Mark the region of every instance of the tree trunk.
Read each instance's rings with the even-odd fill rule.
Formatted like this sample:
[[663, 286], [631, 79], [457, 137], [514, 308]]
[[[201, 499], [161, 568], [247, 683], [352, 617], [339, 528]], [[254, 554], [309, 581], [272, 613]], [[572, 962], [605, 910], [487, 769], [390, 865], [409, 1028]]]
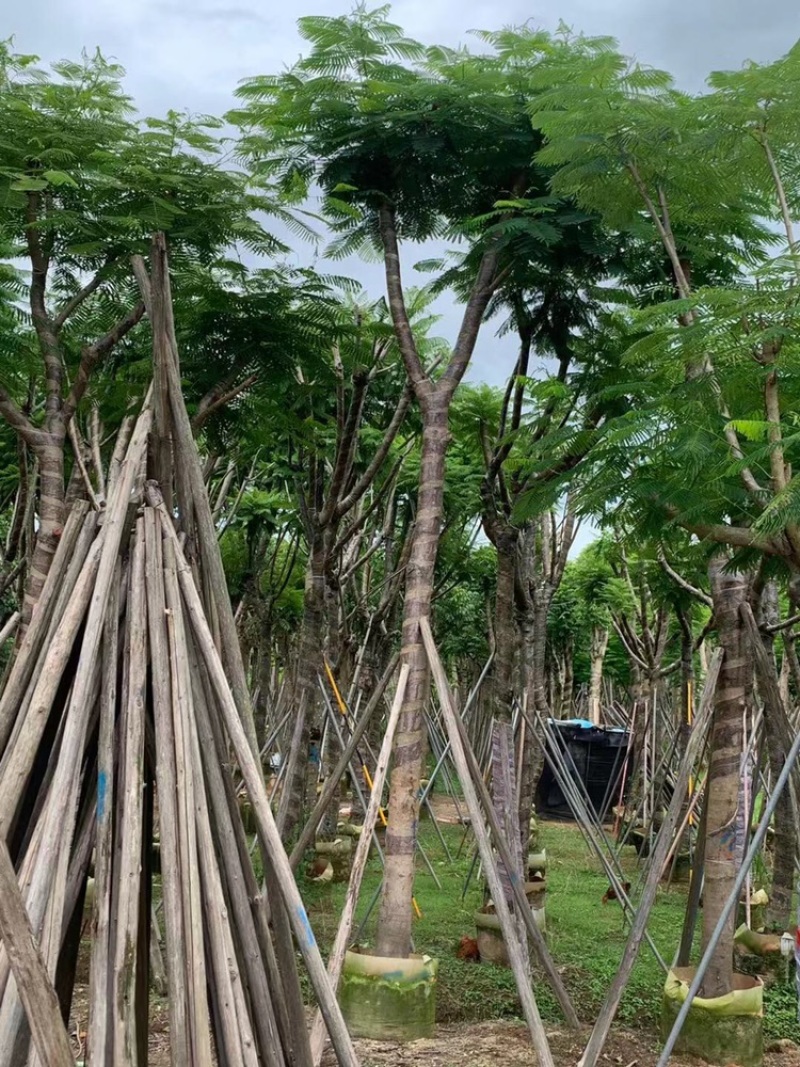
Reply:
[[[541, 718], [546, 719], [550, 714], [546, 692], [546, 652], [547, 608], [543, 603], [535, 601], [529, 604], [523, 627], [525, 651], [524, 660], [525, 689], [528, 695], [529, 704]], [[524, 735], [519, 788], [518, 813], [522, 843], [523, 858], [527, 857], [530, 835], [530, 822], [534, 807], [536, 794], [544, 765], [544, 750], [527, 728]]]
[[492, 679], [494, 718], [502, 722], [511, 722], [514, 693], [514, 666], [517, 638], [514, 607], [516, 567], [516, 537], [512, 531], [496, 537], [495, 544], [497, 555], [494, 623], [496, 644]]
[[18, 632], [18, 641], [22, 640], [47, 577], [65, 520], [64, 507], [64, 429], [57, 433], [45, 434], [45, 442], [37, 450], [39, 462], [39, 488], [38, 529], [25, 590], [21, 625]]
[[[773, 858], [773, 877], [765, 919], [768, 929], [781, 933], [791, 928], [792, 901], [797, 850], [798, 830], [794, 817], [791, 790], [787, 785], [778, 802], [774, 819]], [[781, 740], [775, 717], [783, 713], [783, 709], [776, 707], [763, 691], [767, 751], [772, 782], [776, 781], [784, 766], [786, 754]], [[779, 621], [778, 591], [774, 580], [766, 584], [762, 593], [760, 619], [762, 641], [771, 660], [774, 664], [774, 636], [765, 628], [776, 625]]]
[[603, 671], [603, 664], [609, 640], [609, 632], [608, 627], [600, 626], [594, 626], [592, 630], [590, 651], [591, 663], [589, 705], [589, 718], [593, 724], [599, 725], [601, 720], [601, 702]]
[[[715, 711], [711, 737], [711, 751], [707, 785], [707, 826], [703, 920], [703, 949], [707, 946], [728, 897], [733, 888], [737, 872], [736, 825], [738, 808], [744, 715], [752, 682], [753, 667], [740, 610], [748, 595], [748, 576], [726, 571], [727, 557], [717, 554], [708, 565], [719, 642], [724, 654], [715, 694]], [[721, 937], [713, 955], [700, 994], [708, 999], [729, 993], [733, 986], [733, 950], [734, 914]]]
[[564, 665], [562, 705], [559, 712], [559, 718], [568, 718], [572, 716], [574, 701], [574, 638], [569, 638], [563, 653]]
[[312, 540], [306, 574], [304, 596], [304, 611], [299, 643], [295, 689], [295, 709], [303, 709], [304, 718], [300, 756], [296, 761], [293, 779], [284, 783], [284, 788], [291, 792], [282, 833], [285, 842], [291, 839], [305, 805], [314, 806], [319, 770], [319, 756], [322, 722], [320, 713], [321, 699], [319, 688], [319, 677], [323, 669], [322, 657], [325, 611], [325, 553], [321, 536]]
[[411, 950], [412, 901], [415, 864], [419, 788], [425, 754], [424, 710], [430, 691], [429, 667], [419, 627], [420, 618], [430, 618], [435, 566], [442, 524], [445, 459], [448, 440], [448, 403], [436, 396], [424, 406], [417, 516], [406, 579], [402, 638], [404, 662], [409, 664], [410, 670], [394, 745], [389, 800], [389, 822], [386, 835], [386, 859], [376, 946], [378, 955], [407, 958]]

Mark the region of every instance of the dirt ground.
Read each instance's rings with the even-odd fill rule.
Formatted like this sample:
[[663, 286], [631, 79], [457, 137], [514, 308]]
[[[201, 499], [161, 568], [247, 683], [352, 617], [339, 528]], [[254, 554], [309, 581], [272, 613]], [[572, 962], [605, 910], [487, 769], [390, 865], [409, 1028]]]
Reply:
[[[362, 1067], [497, 1067], [533, 1067], [539, 1062], [531, 1047], [529, 1033], [524, 1025], [507, 1022], [488, 1022], [470, 1025], [438, 1026], [435, 1038], [404, 1045], [394, 1045], [358, 1040], [356, 1046]], [[602, 1067], [655, 1067], [659, 1050], [649, 1035], [614, 1028], [600, 1060]], [[585, 1046], [589, 1030], [577, 1035], [561, 1030], [548, 1030], [548, 1037], [557, 1067], [575, 1067]], [[800, 1049], [793, 1047], [767, 1053], [764, 1067], [800, 1067]], [[699, 1061], [672, 1057], [671, 1064], [675, 1067], [699, 1067]], [[335, 1059], [330, 1051], [323, 1060], [324, 1067], [335, 1067]]]
[[[421, 1040], [404, 1045], [358, 1040], [354, 1043], [362, 1067], [504, 1067], [536, 1067], [538, 1060], [532, 1049], [527, 1028], [518, 1022], [492, 1021], [472, 1024], [438, 1025], [434, 1038]], [[614, 1027], [600, 1060], [601, 1067], [655, 1067], [660, 1049], [651, 1034]], [[575, 1067], [588, 1039], [589, 1029], [585, 1028], [579, 1034], [557, 1029], [548, 1029], [547, 1033], [556, 1067]], [[164, 1005], [158, 1004], [152, 1012], [149, 1051], [149, 1067], [170, 1067], [168, 1024]], [[77, 989], [70, 1029], [76, 1058], [82, 1059], [87, 1013], [86, 989]], [[763, 1067], [800, 1067], [800, 1048], [784, 1041], [768, 1048]], [[700, 1061], [690, 1058], [672, 1057], [671, 1067], [701, 1067]], [[324, 1056], [322, 1067], [336, 1067], [336, 1060], [330, 1047]]]

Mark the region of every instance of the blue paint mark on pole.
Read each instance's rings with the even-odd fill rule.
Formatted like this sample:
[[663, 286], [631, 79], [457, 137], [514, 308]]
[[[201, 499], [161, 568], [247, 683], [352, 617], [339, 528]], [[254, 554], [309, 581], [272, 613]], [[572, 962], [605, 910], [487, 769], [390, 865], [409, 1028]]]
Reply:
[[97, 817], [98, 821], [102, 821], [105, 813], [107, 788], [107, 777], [104, 771], [98, 772], [97, 799]]
[[296, 913], [302, 926], [307, 947], [312, 947], [317, 943], [306, 912], [301, 903], [296, 909]]

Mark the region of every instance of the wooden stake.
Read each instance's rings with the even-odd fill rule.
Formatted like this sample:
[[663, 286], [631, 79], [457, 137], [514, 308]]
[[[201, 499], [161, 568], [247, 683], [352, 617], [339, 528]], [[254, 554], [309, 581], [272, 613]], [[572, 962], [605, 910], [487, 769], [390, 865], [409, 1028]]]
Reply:
[[[558, 972], [543, 936], [536, 923], [519, 879], [512, 879], [510, 885], [518, 915], [526, 927], [529, 939], [551, 987], [561, 1007], [567, 1025], [577, 1030], [580, 1024], [573, 1004]], [[492, 835], [492, 840], [502, 862], [510, 869], [514, 869], [513, 858], [504, 836], [479, 764], [471, 747], [465, 726], [460, 716], [456, 714], [456, 725], [470, 773]], [[445, 673], [442, 667], [436, 687], [443, 685], [453, 706]], [[438, 656], [431, 632], [430, 640], [432, 651]]]
[[620, 965], [607, 994], [578, 1067], [595, 1067], [601, 1053], [639, 951], [649, 916], [655, 901], [666, 855], [671, 845], [696, 758], [704, 741], [707, 728], [713, 712], [715, 689], [723, 651], [717, 650], [707, 675], [696, 724], [690, 737], [668, 810], [657, 837], [636, 915], [633, 921]]
[[201, 600], [171, 521], [155, 488], [151, 486], [147, 490], [151, 505], [158, 507], [163, 530], [174, 546], [181, 589], [198, 648], [213, 686], [222, 716], [249, 793], [258, 832], [265, 850], [269, 852], [291, 924], [307, 966], [310, 979], [324, 1016], [341, 1067], [358, 1067], [358, 1060], [323, 962], [272, 815], [261, 770], [249, 742], [204, 613]]
[[191, 708], [191, 687], [185, 655], [181, 656], [181, 649], [185, 648], [184, 621], [176, 572], [177, 563], [174, 543], [167, 541], [164, 545], [164, 568], [172, 686], [173, 725], [177, 774], [178, 848], [181, 872], [180, 887], [182, 893], [186, 947], [185, 965], [192, 1052], [190, 1062], [209, 1063], [211, 1054], [207, 998], [202, 905], [194, 810], [194, 774], [189, 731], [194, 718]]
[[0, 840], [0, 936], [7, 952], [18, 991], [26, 1012], [36, 1052], [41, 1062], [49, 1067], [74, 1067], [74, 1061], [66, 1029], [62, 1020], [56, 994], [36, 944], [30, 922], [21, 897], [13, 865], [5, 843]]
[[[392, 744], [404, 697], [410, 669], [409, 664], [403, 664], [373, 778], [372, 789], [366, 813], [363, 832], [359, 838], [353, 862], [345, 903], [328, 963], [328, 972], [333, 989], [337, 989], [352, 928], [352, 922], [373, 836], [368, 829], [374, 826], [381, 806], [382, 795], [392, 749]], [[312, 1029], [311, 1048], [314, 1067], [318, 1067], [323, 1053], [325, 1036], [322, 1015], [317, 1011]]]
[[98, 570], [102, 543], [99, 538], [88, 557], [69, 603], [54, 634], [43, 652], [46, 662], [38, 676], [26, 708], [21, 713], [0, 765], [0, 835], [7, 838], [18, 808], [25, 795], [25, 788], [45, 731], [53, 703], [89, 604]]
[[119, 866], [115, 872], [117, 891], [114, 910], [115, 918], [111, 956], [113, 961], [111, 1009], [111, 1033], [112, 1062], [120, 1067], [135, 1067], [137, 1060], [135, 1002], [137, 953], [136, 946], [139, 934], [140, 893], [143, 817], [145, 696], [147, 687], [147, 624], [145, 574], [144, 520], [139, 519], [134, 536], [128, 600], [127, 658], [129, 683], [121, 739], [118, 815]]
[[51, 614], [63, 580], [71, 560], [86, 517], [88, 503], [82, 501], [75, 505], [68, 518], [53, 559], [45, 584], [22, 642], [15, 656], [13, 666], [0, 698], [0, 752], [4, 749], [15, 722], [19, 704], [29, 683], [46, 634], [51, 622]]
[[112, 856], [114, 788], [114, 737], [117, 695], [118, 647], [118, 596], [121, 574], [118, 566], [117, 575], [110, 592], [107, 621], [103, 639], [102, 683], [98, 751], [98, 776], [96, 818], [94, 926], [90, 971], [87, 1064], [91, 1067], [105, 1067], [110, 1058], [109, 1027], [109, 1014], [111, 1003], [110, 946], [112, 881]]
[[146, 557], [145, 577], [147, 596], [156, 754], [156, 780], [158, 795], [160, 845], [162, 854], [161, 877], [165, 924], [166, 966], [169, 997], [170, 1053], [172, 1067], [183, 1067], [190, 1062], [190, 1039], [188, 1025], [187, 983], [185, 970], [186, 942], [181, 888], [182, 874], [179, 846], [176, 754], [173, 722], [162, 546], [161, 522], [151, 508], [144, 510]]
[[203, 574], [211, 595], [205, 606], [208, 617], [217, 616], [221, 640], [222, 658], [251, 749], [257, 756], [258, 750], [253, 712], [217, 536], [217, 531], [204, 481], [202, 468], [184, 399], [180, 374], [179, 353], [175, 336], [166, 240], [164, 233], [156, 233], [151, 248], [152, 279], [148, 279], [144, 264], [138, 256], [133, 258], [133, 268], [149, 315], [155, 319], [154, 330], [160, 332], [171, 349], [172, 359], [164, 358], [159, 365], [166, 375], [172, 412], [172, 428], [176, 469], [176, 478], [183, 514], [194, 515], [195, 529], [185, 531], [197, 536], [199, 557], [203, 564]]
[[[267, 1067], [286, 1067], [272, 1000], [281, 1001], [283, 991], [276, 967], [263, 956], [251, 903], [258, 895], [257, 885], [248, 854], [241, 820], [229, 776], [227, 782], [223, 769], [228, 754], [221, 753], [208, 705], [207, 678], [200, 665], [193, 642], [189, 642], [189, 649], [198, 738], [204, 769], [216, 844], [219, 852], [221, 874], [225, 882], [231, 912], [241, 948], [239, 954], [252, 1006], [252, 1023], [258, 1038], [260, 1054]], [[272, 996], [267, 977], [269, 971], [277, 991]], [[267, 931], [267, 943], [272, 945]]]
[[[501, 926], [509, 959], [516, 981], [522, 1008], [541, 1067], [555, 1067], [545, 1031], [529, 981], [527, 953], [519, 939], [516, 924], [506, 901], [489, 838], [487, 833], [458, 725], [459, 718], [452, 703], [445, 672], [437, 651], [428, 619], [424, 617], [420, 620], [420, 629], [442, 708], [452, 748], [452, 754], [458, 771], [489, 888]], [[510, 856], [507, 864], [512, 884], [517, 884]], [[526, 901], [525, 908], [530, 910]]]
[[295, 870], [313, 839], [317, 828], [337, 788], [342, 777], [346, 773], [361, 739], [381, 702], [399, 661], [400, 653], [394, 653], [371, 698], [361, 717], [355, 726], [351, 737], [332, 772], [327, 779], [320, 795], [289, 858], [291, 869]]

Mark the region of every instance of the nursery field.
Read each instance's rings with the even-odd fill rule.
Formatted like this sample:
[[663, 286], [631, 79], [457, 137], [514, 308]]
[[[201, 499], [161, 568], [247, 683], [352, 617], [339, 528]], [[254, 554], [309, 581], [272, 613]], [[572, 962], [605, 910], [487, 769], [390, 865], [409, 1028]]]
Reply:
[[[467, 1067], [490, 1067], [500, 1059], [508, 1067], [533, 1067], [536, 1061], [527, 1029], [519, 1018], [519, 1003], [511, 970], [456, 958], [461, 937], [475, 935], [474, 913], [482, 905], [482, 883], [473, 876], [465, 896], [461, 897], [472, 862], [473, 839], [458, 825], [439, 823], [454, 860], [450, 865], [429, 820], [422, 821], [420, 838], [440, 877], [441, 890], [420, 861], [415, 888], [422, 916], [414, 925], [415, 940], [420, 949], [439, 959], [436, 1036], [404, 1045], [363, 1041], [356, 1042], [363, 1067]], [[584, 1026], [577, 1035], [564, 1028], [553, 996], [544, 980], [535, 981], [535, 992], [558, 1067], [576, 1064], [620, 958], [628, 932], [618, 903], [602, 900], [608, 885], [598, 861], [590, 855], [576, 824], [545, 821], [540, 827], [539, 842], [547, 851], [547, 940]], [[647, 946], [637, 961], [601, 1063], [618, 1067], [651, 1067], [657, 1060], [662, 971]], [[772, 1067], [800, 1067], [800, 1047], [793, 985], [777, 983], [765, 996], [765, 1063]], [[346, 884], [314, 883], [301, 875], [298, 881], [324, 954], [334, 937], [346, 891]], [[685, 886], [663, 887], [653, 909], [649, 929], [657, 948], [667, 960], [674, 952], [685, 910]], [[170, 1063], [166, 1002], [154, 997], [151, 1014], [150, 1063], [157, 1067]], [[374, 851], [367, 868], [355, 924], [357, 929], [380, 880], [380, 865]], [[79, 1052], [78, 1036], [86, 1032], [87, 988], [78, 986], [70, 1031]], [[635, 849], [626, 847], [622, 854], [623, 868], [635, 888], [639, 869]], [[359, 941], [367, 947], [374, 936], [375, 912]], [[323, 1064], [332, 1066], [336, 1060], [329, 1051]], [[696, 1063], [673, 1056], [672, 1064]], [[449, 802], [436, 802], [437, 814]], [[87, 965], [90, 941], [84, 943]]]
[[[437, 995], [437, 1021], [452, 1035], [454, 1025], [518, 1019], [519, 1007], [513, 975], [509, 969], [460, 960], [455, 956], [462, 936], [475, 937], [474, 913], [482, 904], [482, 882], [474, 877], [463, 900], [462, 893], [472, 860], [473, 840], [471, 835], [457, 856], [464, 834], [462, 827], [439, 823], [455, 861], [451, 867], [429, 822], [422, 821], [420, 838], [436, 868], [443, 890], [438, 889], [420, 861], [414, 888], [423, 916], [414, 923], [415, 940], [421, 950], [440, 959]], [[576, 824], [545, 822], [540, 825], [539, 844], [547, 850], [547, 882], [546, 915], [548, 944], [583, 1023], [593, 1022], [617, 967], [628, 935], [621, 908], [615, 901], [601, 902], [608, 886], [599, 862], [590, 853]], [[634, 1032], [645, 1047], [656, 1042], [664, 974], [646, 944], [642, 949], [619, 1009], [617, 1024]], [[685, 886], [661, 888], [648, 928], [657, 947], [667, 962], [674, 956], [681, 930], [686, 903]], [[316, 933], [324, 949], [334, 936], [347, 886], [300, 883]], [[773, 986], [765, 996], [765, 1041], [800, 1039], [796, 1017], [796, 997], [792, 984]], [[561, 1020], [556, 1003], [545, 981], [535, 982], [536, 998], [546, 1025], [557, 1028]], [[357, 928], [380, 879], [380, 862], [373, 856], [367, 869], [355, 924]], [[635, 889], [639, 869], [634, 848], [624, 847], [622, 865]], [[361, 938], [366, 945], [374, 934], [375, 914]], [[531, 1056], [527, 1031], [522, 1030], [526, 1055]]]

